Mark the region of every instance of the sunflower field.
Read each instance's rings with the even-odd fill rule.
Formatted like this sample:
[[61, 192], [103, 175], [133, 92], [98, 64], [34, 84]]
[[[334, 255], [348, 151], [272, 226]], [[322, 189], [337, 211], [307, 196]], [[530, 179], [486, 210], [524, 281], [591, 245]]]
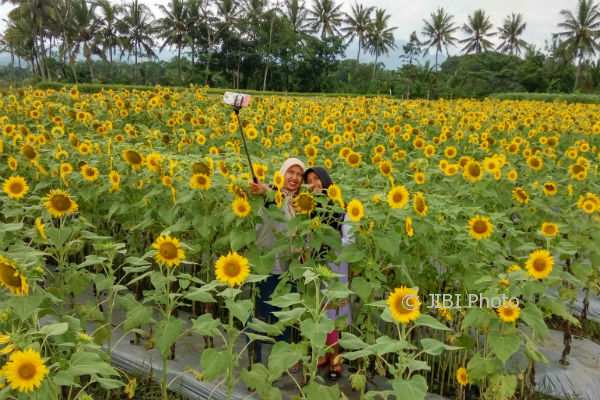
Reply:
[[[136, 379], [113, 364], [114, 351], [125, 339], [160, 354], [160, 397], [171, 397], [169, 367], [181, 339], [191, 337], [203, 346], [191, 370], [194, 377], [235, 399], [241, 387], [262, 399], [299, 398], [313, 399], [372, 398], [423, 399], [431, 391], [453, 399], [527, 399], [535, 397], [535, 366], [547, 361], [539, 346], [551, 328], [563, 331], [566, 344], [573, 330], [585, 331], [588, 300], [598, 295], [600, 260], [600, 105], [490, 100], [401, 101], [385, 97], [365, 98], [256, 97], [240, 114], [257, 178], [275, 188], [266, 195], [277, 206], [265, 209], [265, 199], [249, 192], [251, 176], [234, 112], [202, 88], [105, 91], [84, 95], [74, 87], [57, 90], [22, 89], [4, 92], [0, 100], [0, 399], [136, 399]], [[257, 244], [257, 226], [267, 213], [276, 219], [282, 213], [279, 166], [289, 156], [329, 169], [334, 181], [325, 200], [303, 188], [296, 200], [296, 215], [268, 250]], [[263, 321], [253, 316], [258, 283], [267, 278], [280, 254], [292, 255], [284, 280], [294, 285], [280, 285], [269, 303], [279, 308], [276, 321]], [[339, 356], [347, 370], [342, 382], [333, 384], [320, 377], [318, 362], [329, 350], [325, 337], [336, 328], [341, 332]], [[339, 234], [313, 212], [321, 206], [346, 213], [354, 241], [343, 244]], [[327, 244], [329, 261], [349, 263], [349, 283], [344, 285], [326, 264], [305, 255]], [[251, 364], [252, 342], [272, 343], [267, 361]], [[351, 306], [353, 318], [328, 319], [327, 308], [342, 301]], [[570, 305], [583, 293], [584, 311], [575, 313]], [[465, 304], [472, 295], [501, 302]], [[277, 340], [286, 328], [296, 333], [293, 341]], [[290, 380], [292, 389], [282, 387], [281, 380]]]

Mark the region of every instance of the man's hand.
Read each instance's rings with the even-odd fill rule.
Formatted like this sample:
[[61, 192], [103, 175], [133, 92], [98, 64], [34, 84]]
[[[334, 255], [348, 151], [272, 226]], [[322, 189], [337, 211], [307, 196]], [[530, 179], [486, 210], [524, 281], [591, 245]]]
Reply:
[[259, 181], [257, 182], [250, 182], [250, 189], [252, 194], [255, 195], [262, 195], [266, 193], [269, 188], [267, 184], [266, 184]]

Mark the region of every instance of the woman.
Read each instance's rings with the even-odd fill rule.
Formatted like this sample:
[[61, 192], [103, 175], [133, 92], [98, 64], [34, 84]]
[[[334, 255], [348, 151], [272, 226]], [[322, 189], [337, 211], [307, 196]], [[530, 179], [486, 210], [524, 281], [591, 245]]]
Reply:
[[[274, 248], [278, 235], [287, 233], [287, 221], [295, 217], [295, 211], [293, 205], [293, 199], [298, 193], [303, 182], [304, 163], [296, 158], [288, 158], [280, 168], [280, 173], [284, 180], [281, 192], [283, 196], [282, 203], [285, 219], [284, 221], [275, 221], [262, 211], [263, 222], [257, 225], [257, 237], [256, 244], [266, 250]], [[281, 280], [281, 275], [286, 272], [290, 259], [281, 254], [276, 257], [275, 264], [268, 278], [257, 285], [259, 294], [256, 300], [256, 316], [267, 322], [274, 322], [276, 319], [272, 313], [280, 310], [268, 303]], [[251, 193], [255, 195], [264, 195], [274, 188], [262, 182], [250, 182]], [[262, 355], [260, 343], [256, 343], [254, 355], [254, 362], [261, 362]], [[290, 341], [291, 332], [289, 328], [277, 339], [281, 340]], [[273, 207], [275, 202], [265, 201], [265, 208]]]
[[[345, 213], [336, 212], [330, 209], [333, 204], [329, 202], [326, 209], [317, 209], [316, 214], [321, 220], [339, 232], [341, 236], [342, 245], [349, 244], [352, 240], [351, 233], [349, 229], [349, 225], [345, 223]], [[327, 346], [331, 347], [333, 351], [329, 353], [326, 357], [319, 362], [320, 366], [329, 365], [329, 378], [336, 381], [341, 375], [342, 371], [341, 358], [337, 357], [339, 353], [338, 342], [340, 334], [336, 329], [328, 334], [326, 341]], [[326, 195], [328, 189], [333, 183], [332, 179], [324, 168], [318, 167], [313, 167], [305, 171], [304, 175], [305, 181], [315, 194], [319, 194]], [[327, 314], [330, 319], [335, 320], [343, 317], [347, 317], [347, 324], [351, 322], [350, 306], [346, 300], [344, 303], [332, 306], [327, 310]], [[340, 276], [340, 281], [345, 284], [348, 284], [348, 263], [343, 263], [337, 264], [329, 262], [328, 265], [332, 271]], [[320, 250], [312, 256], [319, 261], [325, 261], [329, 250], [328, 246], [322, 246]]]

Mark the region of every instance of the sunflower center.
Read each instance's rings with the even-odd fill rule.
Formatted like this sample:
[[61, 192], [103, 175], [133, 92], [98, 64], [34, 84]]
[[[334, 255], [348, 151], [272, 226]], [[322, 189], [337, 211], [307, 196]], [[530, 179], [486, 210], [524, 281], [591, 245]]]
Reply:
[[34, 148], [33, 147], [29, 145], [25, 145], [23, 148], [23, 153], [28, 159], [32, 160], [36, 158], [37, 154]]
[[533, 267], [536, 271], [541, 272], [545, 271], [546, 269], [546, 264], [545, 260], [541, 258], [536, 258], [533, 263]]
[[417, 198], [416, 207], [418, 212], [423, 212], [425, 208], [425, 206], [424, 202], [421, 198]]
[[241, 270], [241, 267], [238, 262], [232, 261], [228, 261], [225, 265], [223, 269], [224, 273], [229, 277], [236, 277], [240, 274]]
[[86, 174], [91, 177], [95, 176], [95, 171], [93, 169], [89, 168], [87, 169], [86, 170]]
[[18, 367], [18, 374], [21, 379], [28, 380], [32, 379], [35, 375], [37, 371], [36, 366], [31, 363], [27, 362]]
[[393, 196], [393, 201], [396, 203], [400, 203], [403, 199], [404, 197], [402, 193], [398, 192], [395, 192]]
[[127, 153], [127, 157], [131, 164], [140, 164], [142, 161], [141, 157], [137, 152], [133, 151], [128, 151]]
[[511, 307], [507, 307], [503, 309], [502, 313], [503, 313], [505, 317], [509, 317], [513, 316], [514, 312], [512, 308]]
[[14, 182], [10, 185], [9, 190], [10, 192], [16, 194], [20, 194], [22, 191], [23, 193], [24, 188], [21, 182]]
[[160, 250], [159, 250], [162, 257], [166, 259], [175, 259], [177, 256], [178, 251], [177, 247], [172, 243], [168, 242], [160, 244]]
[[545, 233], [551, 235], [555, 234], [556, 232], [555, 226], [551, 225], [549, 225], [545, 227]]
[[481, 220], [477, 220], [473, 225], [473, 229], [476, 233], [481, 234], [483, 234], [487, 232], [488, 228], [487, 229], [487, 224], [485, 221]]
[[357, 217], [360, 215], [360, 211], [358, 207], [355, 207], [350, 210], [352, 215], [352, 216]]
[[480, 167], [476, 164], [471, 164], [468, 169], [471, 176], [476, 177], [480, 175], [481, 171], [480, 172]]
[[399, 313], [400, 314], [408, 314], [412, 312], [414, 310], [415, 306], [415, 297], [411, 295], [407, 296], [402, 296], [397, 299], [395, 306], [395, 311]]
[[11, 287], [21, 287], [21, 281], [20, 276], [18, 276], [15, 269], [10, 265], [2, 263], [0, 266], [0, 278], [2, 282]]
[[239, 203], [241, 204], [238, 204], [237, 208], [239, 213], [245, 213], [247, 210], [246, 205], [243, 203]]
[[51, 203], [56, 210], [61, 211], [63, 212], [68, 210], [71, 206], [71, 200], [66, 196], [61, 194], [57, 194], [52, 197], [51, 202]]
[[358, 158], [355, 154], [351, 154], [349, 157], [349, 162], [352, 164], [354, 164], [358, 162]]
[[206, 180], [204, 176], [197, 176], [196, 181], [198, 185], [202, 186], [206, 184]]

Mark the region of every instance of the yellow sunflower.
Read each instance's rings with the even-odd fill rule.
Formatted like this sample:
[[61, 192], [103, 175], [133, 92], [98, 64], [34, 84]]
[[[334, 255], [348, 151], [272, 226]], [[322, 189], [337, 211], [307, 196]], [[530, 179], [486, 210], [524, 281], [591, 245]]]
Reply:
[[189, 184], [192, 189], [199, 189], [206, 190], [210, 188], [212, 183], [211, 179], [208, 175], [201, 173], [196, 173], [192, 175], [190, 179]]
[[405, 230], [406, 232], [409, 237], [413, 237], [414, 235], [414, 231], [412, 218], [411, 217], [407, 217], [404, 222]]
[[74, 213], [78, 210], [78, 205], [75, 200], [72, 199], [68, 193], [62, 190], [58, 189], [52, 189], [49, 193], [45, 199], [45, 205], [52, 217], [57, 218]]
[[251, 212], [251, 206], [247, 199], [243, 197], [237, 197], [232, 204], [232, 208], [235, 215], [241, 218], [244, 218], [248, 216]]
[[12, 389], [22, 393], [27, 393], [39, 388], [48, 372], [48, 370], [39, 352], [32, 349], [28, 349], [24, 351], [17, 351], [12, 353], [9, 360], [2, 369], [2, 374], [6, 379]]
[[230, 252], [225, 256], [221, 256], [217, 261], [215, 265], [215, 271], [216, 277], [219, 281], [232, 287], [234, 286], [243, 284], [250, 272], [250, 268], [248, 259], [240, 255], [236, 252]]
[[277, 170], [274, 174], [273, 181], [274, 186], [280, 191], [284, 184], [284, 176], [278, 171]]
[[179, 240], [176, 238], [171, 237], [167, 235], [160, 235], [151, 246], [158, 251], [155, 256], [155, 260], [160, 264], [171, 268], [179, 266], [185, 258], [185, 253]]
[[332, 184], [328, 187], [327, 191], [327, 195], [331, 200], [341, 202], [342, 200], [342, 193], [341, 189], [338, 185], [334, 184]]
[[543, 191], [546, 196], [555, 196], [557, 193], [557, 184], [554, 182], [545, 182], [543, 186]]
[[394, 209], [404, 208], [407, 204], [409, 200], [409, 193], [407, 189], [403, 186], [394, 186], [388, 193], [387, 197], [387, 201], [390, 207]]
[[348, 203], [347, 208], [348, 217], [351, 221], [356, 222], [360, 221], [364, 216], [365, 213], [363, 204], [358, 200], [357, 199], [353, 199]]
[[359, 153], [352, 151], [347, 155], [346, 159], [347, 163], [353, 168], [357, 168], [361, 163], [362, 159], [362, 155]]
[[493, 226], [491, 223], [489, 218], [483, 216], [477, 215], [471, 218], [468, 223], [469, 227], [469, 232], [470, 236], [477, 240], [485, 239], [490, 237], [493, 232]]
[[35, 226], [37, 231], [39, 235], [43, 240], [47, 240], [47, 236], [45, 230], [45, 225], [41, 217], [37, 217], [35, 220]]
[[9, 198], [19, 200], [23, 198], [29, 190], [29, 186], [24, 178], [20, 176], [11, 176], [10, 178], [6, 179], [3, 185], [3, 191], [7, 194]]
[[295, 209], [298, 214], [309, 214], [315, 209], [316, 203], [313, 197], [310, 193], [306, 192], [302, 192], [294, 198], [293, 204]]
[[552, 238], [556, 237], [559, 232], [559, 228], [558, 227], [555, 223], [545, 222], [544, 222], [541, 227], [541, 231], [542, 235], [548, 238]]
[[464, 386], [468, 385], [468, 376], [466, 368], [462, 367], [459, 367], [456, 373], [456, 379], [459, 385]]
[[548, 250], [535, 250], [530, 254], [526, 263], [526, 268], [529, 274], [536, 279], [543, 279], [547, 277], [551, 274], [553, 267], [554, 262], [553, 257]]
[[583, 211], [587, 214], [592, 214], [599, 210], [600, 210], [600, 197], [590, 192], [589, 192], [584, 195], [580, 196], [578, 200], [577, 206]]
[[387, 303], [393, 319], [402, 324], [406, 324], [417, 319], [420, 315], [420, 309], [421, 303], [418, 294], [418, 289], [408, 288], [403, 286], [395, 289], [389, 296], [387, 300]]
[[29, 287], [26, 279], [17, 269], [15, 262], [5, 257], [0, 256], [0, 285], [3, 286], [16, 296], [23, 296], [29, 294]]
[[498, 315], [501, 320], [508, 323], [515, 322], [519, 318], [521, 310], [520, 311], [519, 305], [514, 302], [510, 300], [506, 300], [497, 310]]
[[91, 167], [86, 164], [81, 169], [81, 173], [83, 178], [87, 181], [92, 182], [98, 179], [99, 173], [98, 169], [94, 167]]
[[469, 160], [464, 167], [463, 174], [464, 179], [472, 183], [476, 182], [482, 179], [483, 175], [483, 169], [480, 163], [474, 160]]
[[143, 165], [144, 161], [143, 157], [141, 154], [134, 150], [130, 149], [123, 151], [123, 158], [127, 163], [131, 165], [132, 168], [137, 170], [138, 169]]
[[386, 177], [388, 177], [391, 175], [392, 171], [392, 165], [389, 161], [385, 160], [379, 163], [379, 169], [382, 175]]
[[513, 189], [512, 193], [512, 197], [518, 202], [522, 204], [528, 204], [529, 198], [528, 194], [527, 193], [524, 188], [521, 187], [517, 187]]
[[425, 196], [422, 192], [416, 192], [413, 197], [413, 207], [416, 213], [420, 215], [421, 216], [426, 216], [428, 212], [428, 206], [426, 201]]

